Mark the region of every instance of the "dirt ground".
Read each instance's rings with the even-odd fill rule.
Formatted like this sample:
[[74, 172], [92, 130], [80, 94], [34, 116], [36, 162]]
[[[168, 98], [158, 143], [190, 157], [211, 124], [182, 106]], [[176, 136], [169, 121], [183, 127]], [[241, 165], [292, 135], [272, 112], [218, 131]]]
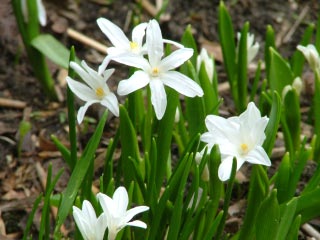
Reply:
[[[10, 0], [1, 0], [0, 15], [2, 19], [0, 23], [0, 47], [1, 51], [0, 64], [0, 234], [0, 239], [19, 239], [23, 230], [34, 200], [43, 190], [42, 183], [48, 164], [52, 163], [55, 172], [65, 166], [61, 157], [50, 140], [50, 135], [54, 134], [67, 144], [67, 128], [65, 100], [65, 71], [50, 62], [50, 69], [61, 92], [61, 100], [57, 102], [51, 102], [44, 96], [40, 85], [34, 77], [20, 37], [12, 11]], [[69, 37], [66, 32], [68, 28], [72, 28], [81, 33], [104, 44], [109, 44], [106, 38], [99, 29], [96, 23], [97, 17], [106, 17], [129, 33], [134, 16], [139, 16], [142, 21], [147, 21], [153, 17], [145, 8], [134, 1], [126, 0], [67, 0], [52, 1], [46, 0], [45, 4], [48, 16], [48, 24], [41, 31], [52, 34], [68, 47], [74, 45], [79, 58], [87, 61], [90, 66], [96, 68], [104, 58], [103, 54]], [[250, 21], [250, 32], [254, 33], [261, 46], [259, 56], [263, 59], [264, 36], [267, 25], [272, 25], [276, 33], [276, 40], [279, 51], [285, 56], [290, 56], [295, 49], [307, 25], [311, 23], [315, 24], [319, 10], [318, 0], [285, 0], [281, 1], [271, 0], [231, 0], [225, 2], [231, 14], [236, 31], [239, 31], [246, 21]], [[217, 24], [218, 19], [217, 12], [219, 0], [170, 0], [161, 26], [165, 38], [179, 41], [186, 27], [190, 24], [199, 47], [206, 46], [216, 57], [220, 83], [226, 82], [226, 78], [221, 62]], [[93, 110], [89, 113], [92, 118], [90, 122], [81, 126], [79, 142], [85, 142], [94, 129], [95, 120], [100, 112]], [[19, 134], [19, 126], [22, 120], [31, 122], [31, 130], [22, 138]], [[229, 112], [234, 109], [229, 96], [225, 91], [220, 94], [225, 99], [222, 111]], [[55, 190], [62, 191], [66, 184], [68, 177], [67, 168]], [[231, 220], [230, 231], [236, 231], [239, 222]], [[117, 126], [116, 120], [110, 119], [110, 130]], [[36, 217], [33, 232], [37, 231], [39, 217]], [[115, 81], [124, 77], [119, 73], [113, 77]], [[112, 135], [112, 131], [106, 131], [105, 141]], [[307, 234], [301, 232], [301, 239], [307, 239]], [[307, 105], [309, 100], [306, 96], [302, 101]], [[319, 222], [315, 220], [313, 224], [319, 228]], [[307, 71], [303, 76], [311, 78]], [[103, 140], [101, 149], [106, 146]]]

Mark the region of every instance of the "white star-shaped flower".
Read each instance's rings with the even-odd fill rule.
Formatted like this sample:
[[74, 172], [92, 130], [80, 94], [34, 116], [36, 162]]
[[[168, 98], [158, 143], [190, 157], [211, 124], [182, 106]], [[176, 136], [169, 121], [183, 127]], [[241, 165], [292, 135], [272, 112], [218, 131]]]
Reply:
[[73, 216], [82, 236], [85, 240], [103, 240], [104, 234], [107, 227], [107, 220], [105, 214], [103, 213], [97, 218], [94, 210], [90, 202], [86, 200], [84, 200], [82, 205], [82, 209], [77, 208], [79, 207], [73, 206]]
[[146, 41], [148, 56], [148, 60], [135, 54], [121, 54], [113, 58], [113, 60], [127, 65], [141, 69], [137, 71], [128, 79], [120, 81], [117, 91], [119, 95], [126, 95], [144, 87], [149, 84], [151, 91], [151, 101], [155, 111], [157, 119], [161, 119], [166, 111], [167, 99], [164, 85], [168, 86], [174, 89], [178, 92], [188, 97], [203, 96], [203, 91], [199, 85], [191, 79], [177, 71], [172, 70], [181, 65], [193, 55], [193, 50], [189, 48], [181, 48], [173, 52], [168, 56], [162, 59], [164, 52], [163, 45], [164, 43], [159, 25], [157, 21], [151, 20], [147, 26], [146, 35]]
[[83, 79], [86, 84], [76, 81], [69, 77], [66, 78], [68, 85], [72, 92], [85, 102], [86, 102], [84, 106], [80, 107], [78, 111], [77, 118], [79, 124], [81, 123], [88, 108], [90, 106], [95, 103], [99, 103], [110, 110], [115, 116], [119, 116], [119, 110], [118, 101], [114, 93], [112, 93], [106, 83], [107, 81], [114, 71], [114, 69], [109, 69], [105, 71], [102, 75], [100, 75], [86, 64], [85, 61], [81, 61], [81, 66], [74, 62], [70, 62], [70, 67]]
[[114, 240], [119, 231], [126, 226], [133, 226], [142, 228], [146, 229], [147, 225], [143, 222], [139, 220], [130, 221], [134, 216], [142, 212], [149, 210], [149, 207], [145, 206], [141, 206], [135, 207], [127, 211], [128, 203], [128, 195], [126, 190], [123, 186], [116, 189], [112, 198], [102, 193], [97, 193], [97, 197], [105, 215], [107, 219], [108, 235], [108, 240]]
[[298, 45], [297, 48], [300, 52], [301, 51], [308, 62], [311, 68], [314, 72], [320, 72], [320, 57], [318, 52], [315, 46], [311, 44], [309, 44], [306, 46]]
[[[41, 0], [37, 0], [36, 3], [37, 5], [38, 19], [41, 26], [45, 26], [47, 22], [46, 15], [46, 11], [44, 6]], [[25, 22], [28, 22], [28, 15], [27, 0], [21, 0], [21, 4], [22, 12]]]
[[259, 110], [258, 110], [252, 101], [248, 105], [247, 110], [238, 117], [231, 117], [226, 119], [215, 115], [208, 115], [205, 120], [206, 126], [209, 131], [201, 135], [201, 141], [207, 143], [208, 153], [214, 145], [218, 143], [222, 159], [218, 171], [218, 175], [221, 180], [224, 181], [229, 180], [231, 172], [233, 159], [235, 156], [237, 160], [237, 169], [238, 171], [245, 161], [254, 164], [260, 164], [270, 166], [271, 162], [262, 145], [266, 137], [264, 132], [269, 120], [266, 116], [262, 117]]

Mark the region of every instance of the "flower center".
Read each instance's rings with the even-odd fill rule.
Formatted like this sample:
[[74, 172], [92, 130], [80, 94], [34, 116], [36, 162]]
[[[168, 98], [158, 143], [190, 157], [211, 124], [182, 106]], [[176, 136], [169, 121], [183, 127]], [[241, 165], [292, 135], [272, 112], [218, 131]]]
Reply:
[[103, 88], [100, 87], [96, 89], [96, 93], [97, 97], [101, 98], [104, 97], [105, 93], [103, 89]]
[[242, 152], [242, 154], [247, 154], [249, 152], [249, 148], [247, 144], [243, 143], [240, 145], [240, 148]]
[[132, 51], [133, 49], [133, 51], [137, 49], [138, 48], [138, 44], [135, 42], [130, 42], [130, 47]]
[[159, 75], [159, 71], [160, 72], [158, 67], [153, 67], [155, 68], [152, 68], [151, 74], [153, 77], [157, 77]]

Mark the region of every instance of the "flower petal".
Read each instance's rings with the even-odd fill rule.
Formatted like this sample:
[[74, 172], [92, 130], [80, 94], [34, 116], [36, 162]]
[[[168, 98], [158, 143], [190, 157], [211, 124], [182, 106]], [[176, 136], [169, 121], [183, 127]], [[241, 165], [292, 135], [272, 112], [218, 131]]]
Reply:
[[77, 81], [76, 81], [69, 77], [67, 77], [66, 80], [68, 84], [68, 86], [75, 95], [82, 100], [86, 102], [91, 100], [96, 99], [96, 96], [92, 89], [90, 88], [86, 85]]
[[135, 207], [127, 211], [125, 216], [124, 220], [126, 223], [130, 221], [134, 216], [142, 212], [150, 210], [148, 206], [137, 206], [139, 207]]
[[100, 66], [98, 68], [98, 74], [100, 75], [104, 72], [107, 67], [107, 66], [112, 59], [110, 55], [107, 55], [104, 59]]
[[151, 66], [156, 66], [159, 64], [162, 57], [164, 53], [163, 48], [163, 40], [161, 30], [159, 25], [157, 21], [155, 20], [150, 20], [150, 21], [147, 28], [146, 35], [146, 41], [148, 53], [149, 63], [150, 61]]
[[108, 196], [107, 195], [102, 193], [98, 193], [97, 196], [99, 202], [102, 208], [104, 213], [106, 214], [106, 218], [108, 219], [112, 217], [112, 212], [108, 209], [112, 209], [114, 205], [113, 200], [114, 199], [112, 199]]
[[129, 79], [120, 81], [118, 85], [117, 93], [122, 96], [122, 95], [126, 95], [128, 94], [144, 87], [148, 84], [150, 80], [149, 75], [142, 71], [136, 71]]
[[132, 31], [132, 41], [137, 43], [140, 46], [142, 46], [143, 37], [145, 36], [145, 31], [148, 25], [147, 23], [141, 23], [135, 27], [134, 28]]
[[83, 105], [83, 106], [79, 108], [77, 116], [77, 120], [79, 124], [83, 121], [84, 116], [89, 106], [90, 106], [95, 103], [100, 102], [99, 100], [91, 100], [93, 101], [89, 101], [84, 104], [86, 105]]
[[168, 71], [176, 68], [183, 64], [183, 63], [189, 59], [190, 59], [193, 54], [193, 49], [189, 48], [181, 48], [183, 49], [179, 49], [173, 52], [169, 55], [163, 59], [161, 61], [161, 69], [163, 72], [167, 72]]
[[258, 146], [255, 147], [255, 148], [248, 153], [245, 160], [250, 163], [255, 164], [261, 164], [267, 166], [271, 166], [271, 162], [267, 154], [263, 148], [264, 147]]
[[151, 101], [155, 111], [157, 119], [159, 120], [162, 119], [166, 109], [167, 101], [165, 89], [163, 84], [162, 81], [161, 81], [157, 79], [153, 79], [150, 83], [151, 95]]
[[128, 207], [128, 195], [127, 190], [123, 187], [118, 187], [114, 193], [112, 198], [115, 205], [115, 209], [113, 210], [117, 213], [114, 215], [118, 216], [122, 216], [121, 217], [125, 215], [127, 207]]
[[101, 101], [101, 104], [110, 110], [114, 115], [118, 117], [119, 115], [119, 108], [118, 101], [115, 95], [116, 94], [110, 93]]
[[46, 11], [44, 6], [41, 0], [37, 0], [37, 4], [38, 16], [39, 22], [41, 26], [45, 26], [47, 22], [46, 15]]
[[142, 228], [146, 229], [147, 227], [147, 225], [143, 222], [139, 220], [135, 220], [135, 221], [130, 222], [125, 225], [129, 226], [133, 226]]
[[164, 84], [174, 89], [178, 92], [188, 97], [203, 96], [203, 91], [201, 87], [195, 82], [186, 76], [176, 71], [170, 71], [161, 75], [161, 79]]
[[98, 18], [97, 21], [97, 23], [102, 32], [104, 33], [113, 45], [114, 46], [118, 48], [124, 48], [129, 47], [129, 41], [122, 30], [116, 25], [107, 19], [103, 18]]
[[[93, 89], [95, 89], [97, 87], [89, 73], [84, 70], [80, 65], [75, 62], [70, 62], [70, 67], [80, 76], [83, 81]], [[85, 65], [85, 62], [83, 61], [80, 63]]]
[[233, 159], [233, 157], [231, 156], [229, 157], [224, 159], [220, 164], [218, 170], [218, 176], [221, 181], [225, 181], [229, 179], [231, 174]]
[[112, 60], [129, 66], [137, 68], [142, 69], [147, 72], [150, 71], [151, 68], [149, 62], [143, 57], [139, 55], [129, 52], [128, 53], [124, 53], [119, 55], [113, 56], [111, 56]]

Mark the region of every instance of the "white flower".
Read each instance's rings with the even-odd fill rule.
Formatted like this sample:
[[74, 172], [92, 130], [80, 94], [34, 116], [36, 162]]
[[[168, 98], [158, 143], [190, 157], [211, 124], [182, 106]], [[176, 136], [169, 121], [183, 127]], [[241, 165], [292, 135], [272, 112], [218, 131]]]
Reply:
[[124, 54], [114, 57], [113, 60], [134, 67], [141, 69], [135, 72], [129, 79], [120, 81], [117, 91], [119, 95], [126, 95], [150, 84], [151, 94], [151, 101], [158, 119], [162, 118], [165, 112], [167, 101], [164, 85], [167, 85], [182, 94], [189, 97], [202, 96], [204, 92], [198, 84], [186, 76], [177, 71], [173, 71], [173, 69], [179, 66], [189, 59], [193, 55], [193, 50], [188, 48], [182, 48], [173, 52], [168, 56], [162, 59], [164, 54], [163, 45], [163, 41], [161, 31], [159, 25], [156, 20], [151, 20], [147, 27], [146, 40], [148, 56], [148, 60], [140, 56], [133, 54]]
[[118, 187], [114, 193], [113, 197], [111, 198], [106, 195], [102, 193], [97, 193], [97, 197], [100, 203], [105, 214], [106, 214], [108, 230], [109, 231], [108, 235], [108, 239], [111, 240], [115, 239], [117, 234], [120, 230], [126, 226], [133, 226], [142, 228], [146, 229], [147, 225], [143, 222], [139, 220], [136, 220], [129, 222], [134, 216], [142, 212], [149, 210], [149, 207], [145, 206], [139, 206], [131, 209], [127, 211], [128, 201], [128, 195], [126, 189], [123, 187]]
[[200, 53], [197, 57], [197, 72], [199, 73], [201, 66], [202, 62], [204, 63], [205, 69], [207, 73], [208, 77], [211, 83], [213, 81], [214, 71], [214, 62], [212, 58], [210, 57], [209, 56], [207, 50], [204, 48], [202, 48]]
[[143, 39], [145, 35], [145, 30], [147, 26], [147, 23], [142, 23], [136, 26], [132, 31], [132, 39], [131, 41], [127, 38], [122, 30], [116, 25], [107, 19], [103, 18], [98, 18], [97, 23], [101, 30], [108, 38], [113, 45], [113, 47], [108, 47], [107, 51], [108, 55], [100, 66], [99, 69], [99, 74], [101, 74], [105, 69], [112, 57], [120, 54], [127, 53], [133, 53], [139, 55], [146, 54], [146, 49], [143, 43]]
[[110, 92], [109, 88], [106, 82], [115, 70], [111, 69], [106, 70], [102, 76], [92, 69], [82, 60], [81, 66], [74, 62], [70, 62], [70, 67], [84, 80], [87, 85], [74, 80], [69, 77], [66, 78], [68, 85], [73, 93], [77, 95], [80, 99], [86, 102], [84, 106], [80, 107], [78, 112], [77, 119], [79, 124], [81, 123], [87, 110], [89, 106], [95, 103], [99, 103], [110, 110], [115, 116], [119, 116], [119, 110], [118, 101], [114, 93]]
[[237, 171], [242, 166], [245, 161], [254, 164], [260, 164], [270, 166], [271, 162], [262, 145], [266, 137], [264, 132], [269, 120], [265, 115], [263, 118], [253, 102], [248, 103], [247, 110], [238, 117], [231, 117], [227, 119], [218, 116], [212, 115], [207, 116], [205, 122], [209, 132], [202, 134], [200, 140], [207, 143], [208, 151], [209, 153], [214, 144], [218, 144], [221, 154], [222, 159], [218, 171], [218, 177], [223, 181], [227, 181], [230, 177], [233, 159], [235, 156], [237, 160]]
[[82, 206], [82, 210], [75, 206], [73, 206], [73, 216], [82, 236], [85, 240], [103, 240], [104, 234], [107, 227], [107, 220], [105, 214], [103, 213], [97, 218], [94, 210], [90, 202], [86, 200], [84, 200]]
[[296, 77], [293, 82], [292, 85], [287, 85], [283, 88], [282, 93], [282, 99], [284, 99], [289, 90], [295, 89], [296, 92], [299, 97], [304, 86], [303, 87], [303, 83], [300, 77]]
[[[258, 42], [254, 43], [254, 34], [247, 33], [247, 60], [248, 64], [255, 58], [258, 52], [260, 46]], [[241, 38], [241, 33], [238, 32], [237, 36], [238, 38], [239, 43]], [[238, 47], [239, 49], [239, 44]]]
[[301, 51], [308, 62], [311, 68], [314, 72], [320, 71], [320, 59], [319, 54], [317, 50], [314, 45], [310, 44], [305, 47], [306, 46], [298, 45], [297, 48], [300, 52]]
[[[38, 15], [38, 19], [41, 26], [45, 26], [47, 22], [46, 21], [46, 11], [43, 4], [41, 0], [36, 0]], [[25, 22], [28, 22], [28, 15], [27, 0], [21, 0], [22, 13], [24, 18]]]

